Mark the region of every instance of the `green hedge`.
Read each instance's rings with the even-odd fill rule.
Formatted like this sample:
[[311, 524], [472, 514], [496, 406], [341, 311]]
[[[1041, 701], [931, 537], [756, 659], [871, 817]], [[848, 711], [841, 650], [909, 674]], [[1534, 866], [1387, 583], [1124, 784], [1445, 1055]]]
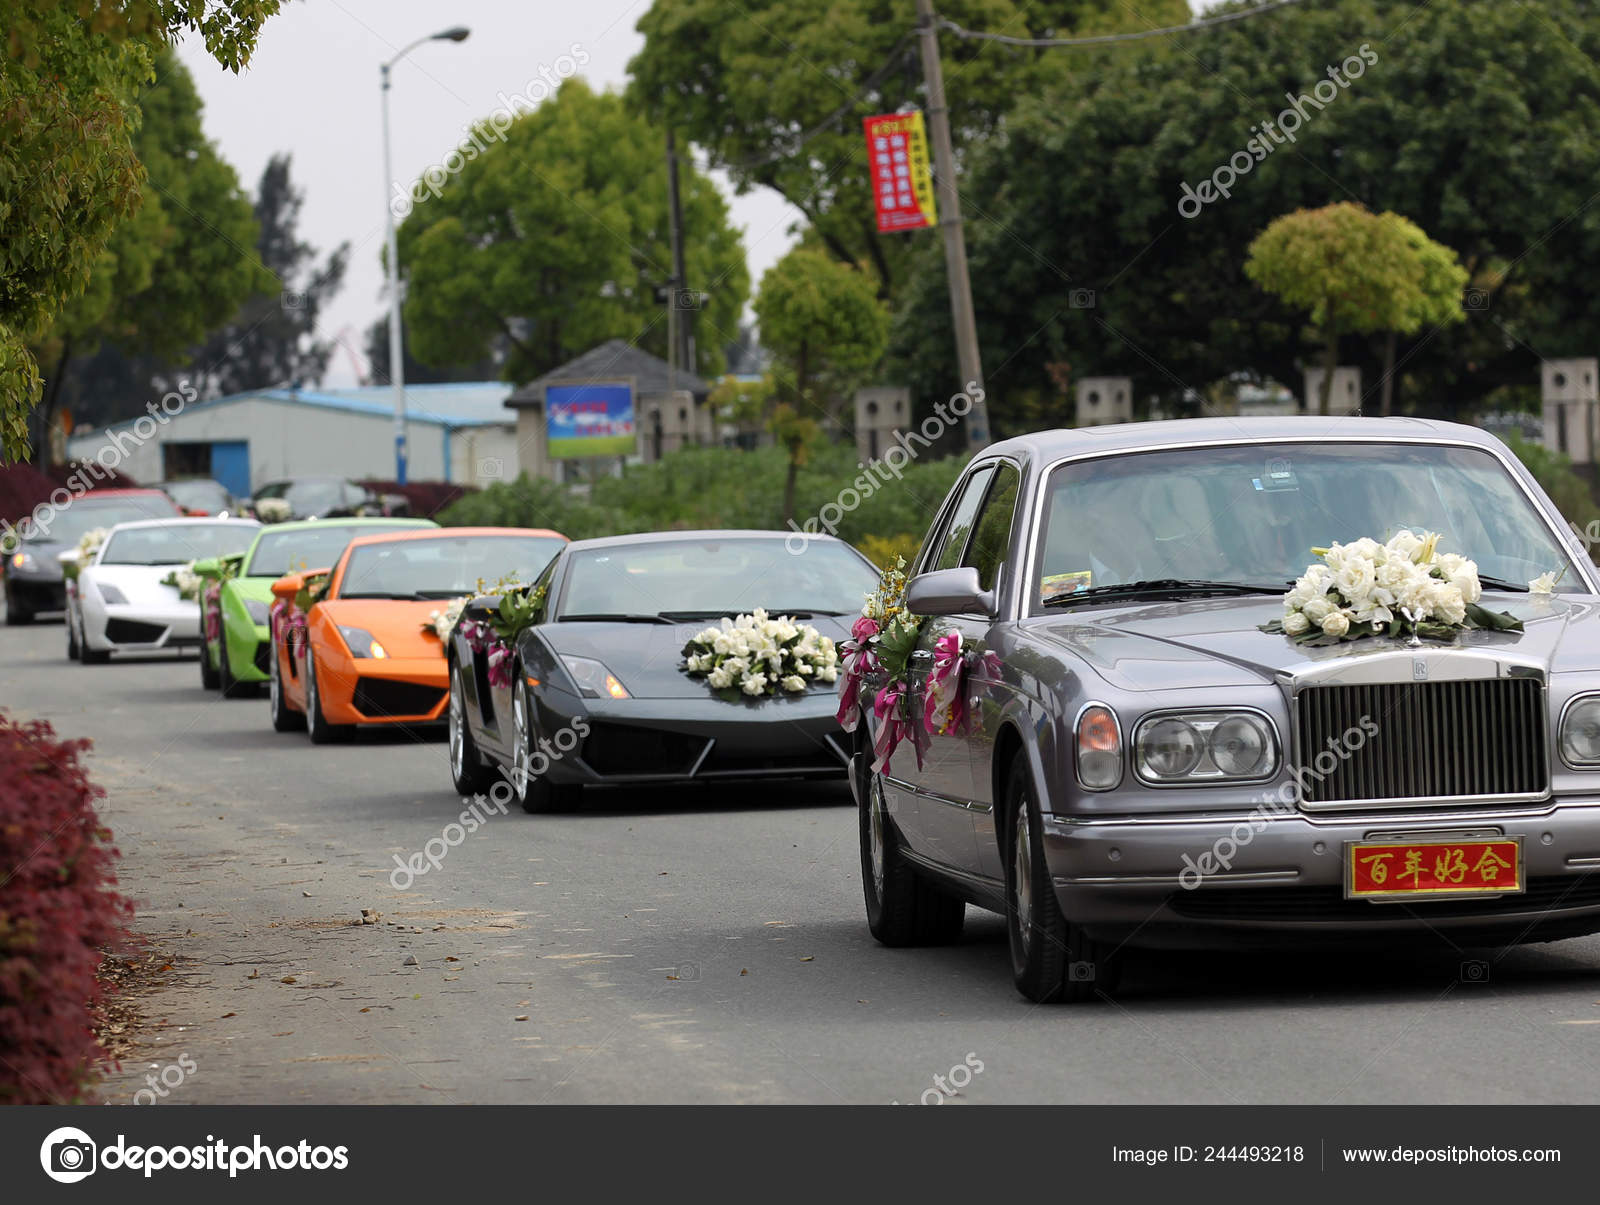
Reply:
[[[575, 539], [650, 530], [714, 528], [784, 529], [782, 503], [788, 456], [781, 448], [750, 450], [693, 447], [668, 455], [657, 463], [629, 468], [623, 476], [598, 480], [586, 500], [549, 481], [523, 476], [461, 499], [438, 517], [447, 525], [549, 526]], [[905, 465], [898, 480], [881, 464], [870, 476], [860, 466], [850, 447], [828, 446], [814, 450], [796, 479], [796, 521], [804, 528], [809, 520], [859, 547], [869, 539], [917, 541], [966, 462], [966, 458], [920, 459]]]

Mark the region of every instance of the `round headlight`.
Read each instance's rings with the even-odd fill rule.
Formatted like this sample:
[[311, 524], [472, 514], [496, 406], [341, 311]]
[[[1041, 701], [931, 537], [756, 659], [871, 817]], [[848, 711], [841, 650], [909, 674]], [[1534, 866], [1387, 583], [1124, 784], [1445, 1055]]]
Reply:
[[1211, 735], [1210, 748], [1212, 759], [1220, 773], [1232, 777], [1249, 777], [1260, 771], [1269, 750], [1269, 741], [1259, 722], [1249, 718], [1236, 716], [1217, 724]]
[[1561, 744], [1563, 755], [1569, 763], [1600, 766], [1600, 696], [1580, 699], [1568, 708], [1562, 727]]
[[1191, 725], [1179, 719], [1169, 718], [1158, 721], [1145, 730], [1139, 742], [1139, 751], [1145, 766], [1154, 777], [1166, 779], [1183, 777], [1193, 771], [1201, 758], [1202, 746], [1199, 736]]

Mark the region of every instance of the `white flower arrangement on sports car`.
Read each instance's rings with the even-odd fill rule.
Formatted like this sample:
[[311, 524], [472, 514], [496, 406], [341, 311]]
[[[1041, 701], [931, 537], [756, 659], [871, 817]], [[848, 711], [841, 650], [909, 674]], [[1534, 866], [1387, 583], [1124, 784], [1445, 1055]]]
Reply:
[[265, 523], [276, 523], [288, 521], [292, 517], [293, 511], [292, 505], [287, 499], [272, 497], [260, 498], [254, 505], [256, 517]]
[[177, 588], [181, 600], [198, 600], [201, 589], [205, 584], [205, 580], [194, 573], [194, 562], [192, 560], [186, 564], [175, 569], [161, 580], [161, 584]]
[[70, 581], [75, 581], [82, 569], [86, 567], [108, 536], [109, 529], [102, 527], [96, 527], [84, 533], [70, 556], [63, 556], [61, 561], [65, 578]]
[[711, 689], [754, 697], [803, 693], [813, 681], [832, 685], [838, 678], [839, 656], [833, 641], [809, 625], [799, 625], [789, 616], [773, 618], [759, 608], [752, 613], [722, 619], [720, 627], [707, 627], [690, 639], [683, 649], [684, 667], [691, 676], [705, 677]]
[[463, 595], [449, 600], [443, 608], [430, 612], [428, 619], [422, 626], [424, 630], [434, 632], [442, 642], [448, 641], [465, 607], [474, 595]]
[[1522, 621], [1506, 612], [1492, 612], [1478, 604], [1483, 591], [1476, 563], [1462, 555], [1437, 551], [1438, 534], [1400, 530], [1384, 544], [1368, 537], [1311, 551], [1321, 559], [1309, 566], [1283, 599], [1284, 616], [1262, 627], [1264, 631], [1283, 633], [1300, 643], [1329, 643], [1380, 635], [1448, 639], [1463, 629], [1484, 628], [1503, 631], [1523, 631]]

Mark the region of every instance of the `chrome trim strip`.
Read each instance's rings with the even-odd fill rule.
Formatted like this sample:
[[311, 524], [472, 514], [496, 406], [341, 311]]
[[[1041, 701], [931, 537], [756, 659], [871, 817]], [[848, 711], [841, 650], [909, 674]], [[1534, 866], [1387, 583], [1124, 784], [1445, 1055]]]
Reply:
[[[1054, 876], [1053, 881], [1056, 886], [1068, 887], [1099, 886], [1182, 886], [1180, 874], [1143, 874], [1118, 876]], [[1299, 870], [1287, 869], [1272, 871], [1226, 872], [1201, 876], [1205, 883], [1221, 882], [1229, 884], [1250, 883], [1282, 883], [1298, 881], [1301, 875]]]
[[[1082, 817], [1055, 813], [1044, 817], [1046, 824], [1063, 828], [1165, 825], [1228, 825], [1261, 821], [1266, 823], [1299, 822], [1322, 828], [1373, 824], [1374, 818], [1357, 815], [1334, 815], [1272, 810], [1233, 813], [1131, 814], [1103, 817]], [[1487, 815], [1482, 812], [1448, 812], [1392, 815], [1381, 818], [1386, 826], [1416, 825], [1429, 826], [1450, 822], [1484, 825], [1551, 817], [1559, 812], [1580, 810], [1600, 812], [1600, 800], [1581, 803], [1564, 803], [1552, 800], [1543, 809], [1523, 808]]]

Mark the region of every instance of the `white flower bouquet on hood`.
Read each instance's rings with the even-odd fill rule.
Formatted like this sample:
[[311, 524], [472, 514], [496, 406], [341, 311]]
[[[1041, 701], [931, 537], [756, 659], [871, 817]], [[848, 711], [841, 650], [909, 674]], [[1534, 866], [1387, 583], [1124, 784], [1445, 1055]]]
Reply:
[[1321, 559], [1308, 567], [1284, 598], [1284, 617], [1262, 626], [1263, 631], [1285, 634], [1300, 643], [1319, 644], [1379, 635], [1448, 639], [1461, 630], [1481, 628], [1503, 631], [1523, 631], [1522, 621], [1508, 613], [1490, 611], [1480, 605], [1482, 587], [1475, 562], [1461, 555], [1437, 551], [1437, 533], [1416, 534], [1404, 528], [1384, 543], [1368, 538], [1311, 550]]

